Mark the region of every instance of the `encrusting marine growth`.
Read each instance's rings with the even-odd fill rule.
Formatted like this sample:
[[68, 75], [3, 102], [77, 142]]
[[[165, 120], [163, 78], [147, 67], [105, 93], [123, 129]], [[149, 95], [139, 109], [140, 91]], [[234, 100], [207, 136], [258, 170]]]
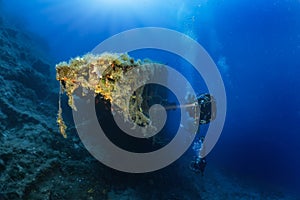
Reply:
[[[144, 87], [137, 87], [143, 85], [155, 75], [163, 70], [160, 64], [145, 60], [145, 61], [138, 60], [136, 61], [127, 54], [118, 54], [104, 53], [100, 55], [87, 54], [82, 57], [76, 57], [68, 62], [62, 62], [56, 65], [56, 78], [60, 83], [60, 96], [65, 92], [68, 97], [68, 104], [73, 110], [77, 111], [73, 96], [76, 89], [81, 88], [82, 96], [86, 95], [90, 91], [94, 92], [95, 96], [100, 95], [104, 100], [114, 104], [120, 110], [113, 110], [123, 117], [125, 121], [129, 121], [134, 122], [134, 124], [146, 127], [151, 127], [151, 123], [150, 120], [145, 113], [142, 106], [143, 100], [143, 93]], [[66, 130], [67, 127], [64, 122], [62, 116], [61, 100], [59, 98], [59, 107], [57, 121], [61, 133], [65, 138], [67, 137]], [[133, 69], [139, 70], [138, 78], [135, 73], [132, 73]], [[152, 66], [147, 68], [145, 64], [146, 64]], [[128, 95], [132, 97], [130, 99], [126, 98]]]

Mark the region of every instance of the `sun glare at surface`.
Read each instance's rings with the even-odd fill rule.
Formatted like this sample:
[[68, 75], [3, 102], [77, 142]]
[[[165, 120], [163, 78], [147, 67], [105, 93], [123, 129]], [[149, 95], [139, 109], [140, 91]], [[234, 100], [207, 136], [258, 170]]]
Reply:
[[83, 2], [91, 7], [102, 8], [116, 10], [136, 9], [142, 8], [146, 5], [157, 5], [158, 1], [144, 0], [88, 0]]

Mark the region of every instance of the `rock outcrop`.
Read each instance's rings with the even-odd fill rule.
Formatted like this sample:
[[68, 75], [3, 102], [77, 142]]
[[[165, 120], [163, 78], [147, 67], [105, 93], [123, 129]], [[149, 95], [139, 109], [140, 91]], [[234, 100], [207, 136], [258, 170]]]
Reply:
[[42, 54], [42, 49], [32, 38], [16, 28], [10, 25], [3, 20], [0, 20], [0, 102], [0, 171], [0, 199], [21, 199], [42, 174], [49, 169], [56, 163], [58, 153], [53, 151], [44, 151], [53, 144], [53, 135], [58, 132], [55, 123], [57, 94], [54, 91], [54, 79], [49, 76], [50, 72], [51, 64]]

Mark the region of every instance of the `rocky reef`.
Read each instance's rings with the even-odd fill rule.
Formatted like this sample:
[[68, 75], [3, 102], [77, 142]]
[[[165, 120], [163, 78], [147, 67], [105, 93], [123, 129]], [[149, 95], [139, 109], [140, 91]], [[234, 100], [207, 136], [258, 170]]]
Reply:
[[[51, 166], [56, 158], [52, 152], [45, 152], [44, 147], [51, 145], [51, 134], [48, 133], [54, 133], [55, 124], [52, 120], [54, 116], [56, 95], [53, 89], [55, 86], [54, 82], [50, 77], [50, 63], [43, 54], [44, 50], [29, 36], [17, 28], [12, 26], [3, 20], [0, 21], [0, 78], [1, 90], [0, 105], [0, 139], [1, 143], [0, 150], [0, 191], [2, 196], [0, 199], [15, 199], [22, 198], [28, 190], [37, 180], [42, 173]], [[50, 159], [40, 159], [40, 157], [47, 157]]]

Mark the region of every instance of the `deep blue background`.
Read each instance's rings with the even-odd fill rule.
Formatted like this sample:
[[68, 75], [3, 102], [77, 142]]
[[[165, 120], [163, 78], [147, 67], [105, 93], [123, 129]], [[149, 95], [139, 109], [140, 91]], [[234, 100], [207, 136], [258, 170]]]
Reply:
[[[225, 126], [221, 137], [213, 152], [209, 156], [210, 162], [231, 172], [262, 182], [272, 183], [296, 189], [300, 187], [300, 96], [299, 92], [300, 80], [300, 2], [296, 0], [269, 0], [261, 1], [235, 0], [221, 1], [217, 0], [205, 1], [174, 1], [169, 0], [163, 1], [154, 0], [150, 1], [142, 0], [137, 3], [121, 1], [113, 5], [108, 5], [99, 0], [74, 1], [46, 0], [19, 1], [15, 0], [4, 0], [4, 14], [17, 25], [22, 27], [44, 40], [49, 52], [53, 59], [53, 64], [89, 52], [99, 43], [108, 37], [125, 30], [138, 27], [149, 26], [156, 26], [174, 29], [187, 34], [201, 43], [219, 66], [226, 88], [228, 100], [228, 111]], [[225, 64], [220, 64], [220, 58], [225, 58]]]

